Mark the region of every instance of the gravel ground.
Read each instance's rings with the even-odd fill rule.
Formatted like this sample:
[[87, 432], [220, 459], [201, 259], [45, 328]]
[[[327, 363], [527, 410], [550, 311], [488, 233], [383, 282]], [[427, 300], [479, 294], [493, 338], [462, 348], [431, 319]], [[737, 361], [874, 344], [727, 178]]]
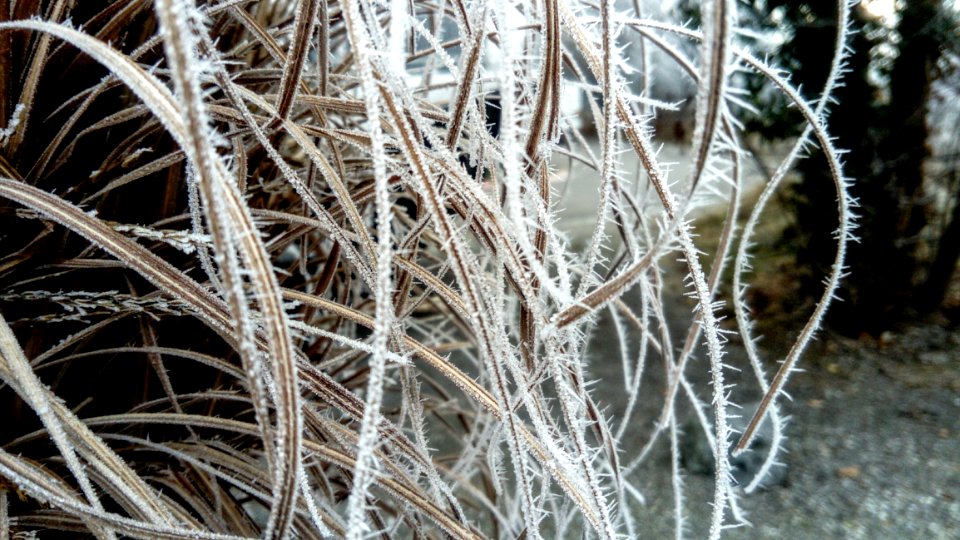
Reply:
[[960, 334], [933, 323], [885, 335], [883, 341], [830, 339], [807, 353], [808, 371], [795, 377], [789, 386], [795, 401], [785, 407], [794, 418], [787, 447], [788, 484], [744, 499], [744, 506], [752, 512], [755, 527], [729, 535], [733, 538], [960, 538], [960, 351]]

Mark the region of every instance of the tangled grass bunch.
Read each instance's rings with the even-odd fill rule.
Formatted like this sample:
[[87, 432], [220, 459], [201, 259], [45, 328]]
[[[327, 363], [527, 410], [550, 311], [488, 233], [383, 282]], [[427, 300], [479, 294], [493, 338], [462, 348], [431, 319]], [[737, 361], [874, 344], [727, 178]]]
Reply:
[[[699, 31], [671, 23], [643, 6], [579, 1], [162, 0], [74, 1], [15, 0], [0, 3], [0, 398], [0, 536], [6, 540], [44, 529], [104, 538], [549, 537], [637, 537], [644, 528], [635, 516], [648, 450], [663, 441], [670, 449], [678, 537], [688, 514], [678, 462], [678, 402], [688, 402], [713, 447], [716, 469], [710, 536], [742, 520], [728, 464], [733, 435], [717, 295], [727, 262], [733, 259], [733, 330], [742, 334], [764, 400], [733, 452], [745, 451], [761, 419], [771, 418], [777, 436], [763, 469], [776, 463], [783, 421], [775, 401], [826, 310], [841, 275], [851, 208], [837, 154], [824, 128], [830, 91], [841, 72], [846, 25], [841, 23], [829, 81], [810, 103], [776, 70], [754, 56], [738, 32], [735, 0], [704, 1]], [[817, 308], [774, 377], [765, 375], [745, 305], [749, 249], [762, 209], [808, 143], [820, 146], [833, 168], [840, 214], [837, 259]], [[759, 71], [804, 114], [806, 130], [767, 185], [742, 229], [735, 220], [743, 200], [737, 81], [741, 70]], [[650, 91], [656, 56], [696, 87], [690, 174], [678, 179], [660, 161], [652, 120], [675, 104], [655, 100]], [[563, 232], [557, 189], [571, 172], [569, 160], [589, 166], [599, 198], [592, 235], [580, 244]], [[719, 191], [729, 200], [727, 224], [706, 268], [690, 216], [705, 194]], [[597, 344], [589, 339], [604, 313], [616, 326], [623, 378], [592, 384]], [[666, 267], [680, 256], [696, 310], [679, 326], [665, 315]], [[664, 365], [660, 389], [640, 388], [655, 357]], [[662, 398], [659, 417], [639, 418], [636, 403]], [[687, 374], [708, 365], [713, 389], [698, 389]], [[639, 431], [647, 437], [642, 451], [620, 444]], [[615, 393], [628, 404], [614, 413], [606, 405]], [[569, 96], [584, 104], [584, 115], [563, 106]], [[642, 167], [636, 172], [623, 167], [629, 152]], [[840, 0], [837, 15], [845, 22], [848, 4]]]

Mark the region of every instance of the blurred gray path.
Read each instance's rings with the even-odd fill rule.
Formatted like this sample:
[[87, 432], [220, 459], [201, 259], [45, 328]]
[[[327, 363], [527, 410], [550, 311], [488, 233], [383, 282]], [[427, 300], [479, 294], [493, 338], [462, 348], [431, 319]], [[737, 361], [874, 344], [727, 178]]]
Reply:
[[[562, 179], [554, 184], [554, 209], [558, 211], [558, 227], [575, 241], [588, 238], [595, 225], [600, 196], [601, 176], [598, 170], [579, 161], [557, 155], [554, 160], [555, 173]], [[670, 143], [662, 146], [658, 158], [667, 171], [669, 181], [685, 185], [689, 180], [692, 159], [689, 146]], [[619, 166], [620, 175], [632, 191], [638, 177], [646, 181], [638, 157], [631, 151], [621, 155]], [[766, 176], [753, 158], [747, 156], [742, 160], [743, 174], [743, 191], [747, 194], [766, 183]], [[790, 147], [782, 145], [766, 145], [758, 149], [761, 159], [768, 168], [774, 168]], [[660, 205], [652, 189], [647, 199], [650, 211], [660, 211]], [[591, 140], [591, 147], [597, 159], [601, 159], [597, 140]], [[717, 206], [724, 202], [723, 197], [717, 196], [711, 199]], [[708, 208], [701, 207], [697, 211], [706, 212]], [[649, 190], [651, 186], [641, 186]]]

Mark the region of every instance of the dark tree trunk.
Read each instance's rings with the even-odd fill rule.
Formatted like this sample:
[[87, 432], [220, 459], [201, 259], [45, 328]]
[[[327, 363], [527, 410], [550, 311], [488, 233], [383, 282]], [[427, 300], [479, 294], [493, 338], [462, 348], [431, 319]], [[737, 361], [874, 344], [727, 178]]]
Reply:
[[[845, 157], [845, 173], [852, 179], [851, 192], [859, 201], [859, 242], [850, 245], [847, 261], [850, 274], [839, 293], [843, 301], [834, 305], [828, 322], [837, 329], [848, 334], [877, 333], [908, 316], [917, 307], [915, 281], [918, 269], [917, 248], [921, 231], [927, 222], [923, 200], [923, 163], [928, 155], [926, 115], [933, 70], [941, 51], [934, 32], [940, 2], [936, 0], [910, 0], [901, 11], [899, 54], [890, 73], [889, 100], [886, 104], [876, 103], [874, 87], [868, 81], [871, 43], [864, 31], [855, 35], [845, 85], [837, 92], [838, 103], [830, 119], [830, 130], [837, 138], [837, 147], [850, 151]], [[797, 262], [808, 271], [808, 290], [816, 291], [833, 258], [835, 242], [831, 234], [836, 227], [835, 196], [821, 158], [815, 156], [801, 166], [803, 180], [797, 191], [797, 239], [801, 250]], [[862, 30], [863, 20], [857, 20], [855, 11], [854, 28]], [[801, 59], [801, 63], [815, 62], [815, 58]]]
[[905, 298], [899, 300], [898, 311], [908, 306], [913, 308], [918, 304], [912, 294], [911, 280], [916, 272], [916, 249], [921, 231], [926, 223], [923, 195], [924, 161], [929, 157], [927, 116], [931, 85], [936, 64], [940, 54], [940, 45], [932, 29], [937, 20], [939, 2], [934, 0], [915, 0], [906, 4], [901, 14], [902, 18], [898, 29], [903, 43], [891, 74], [889, 117], [889, 135], [884, 142], [884, 154], [890, 160], [887, 184], [894, 187], [899, 200], [894, 239], [899, 241], [897, 254], [909, 275], [904, 275], [896, 290]]
[[941, 306], [946, 296], [960, 256], [960, 204], [955, 204], [948, 224], [940, 238], [936, 257], [931, 265], [925, 282], [921, 288], [917, 300], [917, 308], [922, 313], [932, 312]]

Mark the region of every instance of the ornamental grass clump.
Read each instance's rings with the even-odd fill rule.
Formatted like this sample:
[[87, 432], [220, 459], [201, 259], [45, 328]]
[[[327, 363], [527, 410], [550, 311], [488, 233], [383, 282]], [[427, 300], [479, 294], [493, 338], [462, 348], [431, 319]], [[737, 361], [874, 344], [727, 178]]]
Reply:
[[[637, 537], [645, 527], [634, 514], [644, 497], [672, 497], [678, 537], [692, 507], [709, 508], [711, 537], [744, 520], [736, 495], [759, 485], [733, 486], [729, 454], [746, 451], [758, 423], [768, 417], [776, 431], [763, 471], [777, 463], [784, 421], [776, 400], [827, 309], [842, 273], [852, 203], [824, 122], [842, 64], [845, 24], [841, 23], [827, 87], [803, 96], [784, 73], [757, 58], [738, 29], [734, 0], [703, 2], [701, 29], [690, 29], [613, 2], [503, 2], [174, 0], [97, 2], [17, 0], [0, 5], [0, 408], [0, 537], [7, 539], [47, 530], [105, 538], [548, 537]], [[809, 144], [821, 148], [833, 171], [839, 212], [836, 261], [815, 311], [773, 377], [765, 374], [746, 304], [751, 239], [766, 203]], [[805, 131], [762, 192], [743, 228], [736, 225], [742, 202], [738, 79], [742, 71], [758, 72], [803, 113]], [[661, 164], [652, 120], [677, 104], [658, 101], [648, 91], [657, 57], [697, 89], [689, 174], [680, 179]], [[713, 500], [686, 500], [678, 462], [678, 402], [686, 402], [713, 446], [716, 473]], [[763, 400], [744, 434], [732, 433], [724, 332], [741, 333]], [[572, 171], [559, 163], [575, 158], [595, 171], [589, 189], [600, 192], [595, 225], [582, 243], [562, 232], [558, 188]], [[707, 267], [690, 217], [707, 195], [724, 192], [729, 216]], [[622, 378], [594, 382], [595, 343], [589, 339], [602, 314], [615, 324]], [[663, 444], [672, 456], [673, 495], [641, 492], [650, 449]], [[681, 324], [665, 315], [664, 298], [685, 292], [696, 307]], [[720, 330], [718, 290], [729, 285], [735, 320]], [[688, 276], [680, 291], [662, 274], [679, 257]], [[659, 388], [642, 386], [656, 359], [664, 366]], [[661, 402], [657, 416], [642, 418], [636, 403], [655, 398]], [[623, 447], [620, 441], [639, 430], [647, 442], [643, 449]], [[711, 386], [696, 385], [689, 373], [709, 370]], [[584, 115], [563, 105], [571, 94], [584, 104]], [[626, 154], [633, 154], [641, 170], [625, 170]], [[611, 412], [612, 394], [628, 405]], [[847, 2], [840, 0], [837, 15], [845, 22]], [[732, 260], [732, 284], [722, 281]]]

